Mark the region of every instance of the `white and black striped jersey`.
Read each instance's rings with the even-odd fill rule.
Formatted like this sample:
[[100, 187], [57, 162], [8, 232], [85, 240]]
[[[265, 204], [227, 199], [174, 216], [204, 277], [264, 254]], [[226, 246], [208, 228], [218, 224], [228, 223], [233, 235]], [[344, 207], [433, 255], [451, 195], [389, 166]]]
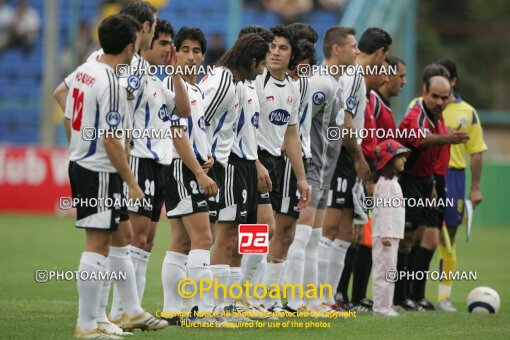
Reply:
[[232, 152], [242, 159], [251, 160], [255, 160], [258, 158], [257, 149], [257, 132], [259, 125], [260, 108], [254, 83], [247, 80], [237, 83], [240, 109], [238, 120], [234, 126], [235, 138], [232, 148]]
[[306, 77], [301, 77], [294, 81], [298, 85], [300, 94], [300, 102], [298, 115], [299, 121], [299, 131], [302, 147], [302, 156], [305, 158], [311, 158], [311, 143], [310, 139], [311, 119], [311, 89], [309, 79]]
[[160, 79], [155, 76], [149, 76], [144, 79], [145, 83], [143, 91], [139, 93], [135, 101], [134, 111], [131, 114], [131, 120], [133, 123], [133, 147], [130, 154], [135, 157], [152, 159], [161, 164], [168, 165], [172, 162], [172, 143], [170, 130], [172, 124], [177, 124], [179, 118], [173, 115], [175, 108], [175, 97], [174, 93], [165, 87]]
[[[186, 87], [191, 109], [191, 116], [187, 118], [180, 118], [179, 125], [184, 126], [188, 136], [191, 147], [197, 159], [201, 159], [206, 162], [209, 151], [209, 147], [207, 138], [204, 114], [204, 101], [202, 91], [197, 85], [184, 82]], [[174, 90], [173, 77], [168, 76], [163, 81], [165, 87], [173, 92]], [[174, 158], [181, 158], [175, 151], [173, 154]]]
[[213, 71], [204, 77], [199, 84], [204, 96], [204, 101], [205, 113], [204, 115], [208, 140], [211, 145], [211, 154], [215, 160], [226, 167], [234, 139], [234, 123], [236, 122], [238, 115], [239, 104], [237, 96], [237, 87], [234, 81], [234, 77], [231, 71], [224, 67], [216, 67]]
[[[71, 120], [71, 138], [69, 147], [70, 153], [70, 160], [89, 170], [99, 172], [116, 172], [105, 151], [103, 137], [98, 138], [97, 130], [111, 130], [124, 128], [126, 112], [126, 90], [122, 88], [113, 68], [106, 64], [96, 60], [92, 60], [83, 64], [75, 70], [73, 79], [67, 79], [66, 85], [69, 89], [66, 104], [65, 116]], [[97, 133], [90, 134], [86, 131], [92, 131]], [[125, 140], [121, 140], [122, 145]]]
[[300, 100], [299, 88], [292, 79], [288, 75], [281, 81], [271, 76], [270, 72], [266, 69], [262, 75], [257, 76], [255, 82], [257, 94], [259, 99], [260, 111], [259, 127], [257, 136], [259, 149], [264, 150], [275, 156], [280, 156], [286, 130], [288, 125], [294, 125], [298, 124], [298, 115]]
[[[365, 110], [367, 101], [366, 96], [366, 87], [363, 74], [360, 69], [361, 67], [358, 63], [356, 66], [356, 72], [352, 73], [344, 73], [340, 78], [340, 83], [343, 105], [343, 110], [340, 111], [339, 120], [343, 126], [343, 121], [345, 114], [344, 110], [353, 114], [353, 127], [358, 131], [364, 128], [364, 124]], [[360, 133], [358, 135], [358, 143], [361, 143]]]

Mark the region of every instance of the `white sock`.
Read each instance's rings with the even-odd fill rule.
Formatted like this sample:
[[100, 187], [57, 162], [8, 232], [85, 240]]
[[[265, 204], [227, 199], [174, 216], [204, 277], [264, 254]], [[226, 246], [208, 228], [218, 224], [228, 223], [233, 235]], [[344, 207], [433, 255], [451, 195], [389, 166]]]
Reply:
[[325, 293], [322, 301], [331, 304], [335, 303], [334, 296], [339, 283], [341, 278], [342, 273], [344, 266], [345, 257], [348, 249], [351, 243], [339, 239], [335, 239], [331, 244], [328, 257], [329, 259], [329, 265], [327, 271], [327, 278], [326, 283], [331, 285], [332, 296], [330, 297]]
[[[109, 295], [111, 284], [111, 280], [104, 280], [102, 281], [100, 302], [96, 313], [96, 320], [98, 323], [101, 322], [109, 322], [109, 320], [106, 314], [106, 310], [108, 303], [109, 299]], [[109, 259], [109, 257], [107, 257], [107, 267], [110, 268]]]
[[140, 304], [141, 304], [143, 298], [146, 281], [146, 275], [147, 267], [151, 253], [143, 250], [134, 246], [130, 246], [130, 251], [131, 259], [134, 264], [135, 272], [137, 287], [138, 296]]
[[230, 266], [225, 264], [221, 264], [217, 265], [211, 265], [210, 268], [212, 273], [213, 279], [217, 280], [217, 286], [218, 288], [217, 297], [214, 298], [214, 302], [215, 306], [225, 306], [228, 295], [228, 288], [230, 277]]
[[446, 284], [439, 282], [438, 285], [438, 295], [441, 296], [446, 296], [449, 298], [451, 295], [452, 288], [452, 284]]
[[[150, 254], [139, 248], [130, 245], [129, 248], [130, 254], [130, 258], [132, 262], [135, 275], [137, 292], [137, 296], [139, 300], [139, 304], [141, 305], [141, 303], [145, 286], [145, 275]], [[110, 317], [115, 320], [120, 319], [125, 311], [122, 301], [118, 293], [117, 289], [114, 288], [112, 305], [110, 313]]]
[[319, 240], [318, 249], [318, 284], [325, 284], [327, 281], [329, 261], [329, 252], [331, 245], [332, 241], [330, 239], [321, 236]]
[[248, 257], [247, 255], [242, 255], [241, 262], [241, 277], [244, 277], [245, 275], [246, 268], [246, 264]]
[[[303, 286], [306, 287], [306, 285], [311, 284], [318, 288], [318, 246], [322, 231], [322, 227], [313, 229], [309, 240], [306, 246], [305, 251], [305, 265], [303, 281]], [[317, 299], [307, 299], [303, 299], [311, 306], [320, 304], [320, 301]]]
[[[232, 295], [236, 297], [240, 295], [240, 293], [239, 289], [231, 289], [230, 286], [231, 288], [234, 284], [236, 285], [240, 285], [241, 279], [241, 268], [239, 267], [230, 267], [229, 291], [229, 292], [232, 291]], [[232, 305], [235, 303], [235, 299], [229, 294], [227, 298], [227, 303]], [[242, 297], [238, 298], [242, 300]]]
[[[82, 280], [78, 278], [77, 282], [79, 298], [78, 320], [77, 325], [81, 331], [88, 331], [97, 328], [96, 315], [99, 305], [101, 296], [103, 281], [97, 280]], [[100, 254], [92, 252], [83, 252], [80, 261], [78, 271], [88, 273], [90, 278], [92, 272], [98, 273], [107, 271], [106, 257]]]
[[284, 270], [284, 263], [266, 263], [265, 269], [263, 274], [262, 283], [266, 287], [267, 291], [265, 298], [259, 300], [259, 304], [263, 304], [265, 308], [269, 308], [275, 305], [280, 305], [281, 301], [269, 297], [269, 291], [273, 288], [271, 285], [279, 284], [282, 274], [283, 269]]
[[[303, 282], [305, 263], [305, 249], [312, 232], [312, 227], [308, 225], [298, 224], [296, 227], [295, 237], [290, 247], [288, 252], [286, 269], [284, 282], [292, 284], [302, 284]], [[288, 304], [291, 308], [295, 309], [302, 304], [302, 299], [296, 294], [292, 298], [292, 289], [288, 288], [287, 293]]]
[[163, 312], [178, 312], [183, 311], [183, 298], [179, 293], [177, 288], [180, 281], [186, 277], [186, 262], [189, 256], [177, 252], [167, 251], [164, 260], [162, 267], [162, 281], [164, 297], [164, 301]]
[[254, 280], [256, 276], [257, 270], [259, 269], [260, 265], [266, 256], [265, 254], [244, 254], [242, 260], [242, 273], [241, 282], [244, 286], [245, 281], [249, 281], [254, 285]]
[[[197, 285], [200, 285], [200, 279], [210, 280], [211, 284], [213, 279], [210, 266], [210, 250], [194, 249], [189, 252], [187, 268], [189, 275], [189, 277], [195, 281]], [[213, 289], [204, 292], [202, 299], [197, 293], [194, 297], [193, 302], [193, 306], [198, 306], [200, 312], [211, 312], [214, 306], [213, 295]]]
[[115, 247], [111, 246], [109, 256], [110, 270], [116, 272], [122, 272], [126, 273], [126, 280], [121, 280], [115, 281], [115, 290], [117, 290], [125, 312], [131, 317], [136, 316], [142, 313], [143, 309], [140, 307], [136, 283], [135, 273], [132, 262], [130, 258], [130, 253], [129, 246], [121, 247]]

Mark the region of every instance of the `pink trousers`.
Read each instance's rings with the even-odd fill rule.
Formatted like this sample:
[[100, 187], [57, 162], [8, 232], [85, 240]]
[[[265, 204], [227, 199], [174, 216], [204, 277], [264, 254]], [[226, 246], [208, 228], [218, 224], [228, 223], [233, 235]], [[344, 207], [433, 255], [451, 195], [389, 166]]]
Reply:
[[396, 275], [397, 255], [398, 251], [399, 239], [395, 238], [391, 238], [391, 246], [384, 246], [381, 242], [381, 237], [373, 237], [372, 250], [372, 280], [373, 312], [383, 314], [389, 312], [392, 308], [393, 302], [395, 275]]

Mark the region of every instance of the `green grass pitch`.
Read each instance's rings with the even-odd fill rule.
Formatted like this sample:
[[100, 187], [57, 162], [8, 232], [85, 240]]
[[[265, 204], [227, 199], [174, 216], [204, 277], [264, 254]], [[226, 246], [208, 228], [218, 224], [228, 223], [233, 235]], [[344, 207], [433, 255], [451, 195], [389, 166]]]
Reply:
[[[477, 281], [456, 282], [453, 289], [453, 301], [459, 312], [450, 314], [437, 312], [419, 313], [407, 313], [396, 319], [391, 319], [362, 315], [345, 320], [339, 319], [331, 322], [331, 327], [326, 329], [270, 329], [266, 328], [250, 329], [189, 329], [174, 327], [158, 332], [141, 332], [130, 338], [157, 339], [197, 339], [210, 338], [233, 339], [295, 339], [299, 338], [336, 339], [343, 337], [374, 338], [489, 338], [510, 338], [510, 261], [508, 255], [510, 241], [510, 227], [500, 228], [486, 228], [478, 224], [474, 228], [470, 243], [465, 243], [464, 226], [459, 232], [457, 249], [459, 261], [459, 270], [477, 271]], [[36, 269], [59, 270], [77, 270], [80, 254], [84, 245], [84, 232], [74, 228], [74, 219], [67, 217], [12, 215], [0, 215], [0, 239], [2, 244], [0, 259], [0, 338], [21, 339], [56, 339], [72, 337], [77, 315], [77, 293], [76, 282], [55, 281], [46, 283], [35, 283], [34, 274]], [[149, 265], [143, 307], [152, 312], [162, 308], [163, 298], [161, 278], [161, 265], [169, 239], [169, 223], [162, 219], [156, 238], [156, 243]], [[472, 315], [467, 312], [465, 301], [468, 292], [476, 286], [490, 286], [499, 292], [502, 304], [498, 315]], [[427, 297], [435, 302], [437, 283], [427, 283]], [[438, 269], [436, 258], [431, 269]]]

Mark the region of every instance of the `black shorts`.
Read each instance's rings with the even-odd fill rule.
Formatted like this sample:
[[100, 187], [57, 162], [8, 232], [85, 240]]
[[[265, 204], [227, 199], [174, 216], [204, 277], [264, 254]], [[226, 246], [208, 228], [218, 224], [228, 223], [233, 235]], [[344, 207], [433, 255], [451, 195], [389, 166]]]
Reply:
[[[403, 197], [408, 201], [412, 200], [424, 202], [430, 198], [433, 186], [433, 177], [418, 177], [402, 174], [399, 180], [402, 189]], [[405, 211], [405, 229], [409, 231], [416, 230], [419, 226], [436, 227], [437, 223], [437, 215], [432, 208], [423, 205], [419, 206], [408, 204], [406, 204]]]
[[130, 212], [150, 218], [154, 222], [158, 222], [160, 217], [161, 211], [164, 201], [165, 179], [164, 166], [152, 159], [130, 156], [129, 163], [132, 171], [141, 189], [145, 195], [145, 201], [149, 204], [143, 204], [140, 206], [128, 206], [129, 213]]
[[166, 182], [165, 197], [165, 205], [167, 218], [176, 218], [201, 212], [209, 212], [209, 208], [207, 200], [203, 192], [203, 189], [199, 186], [195, 176], [183, 162], [180, 158], [175, 158], [170, 165], [164, 167], [165, 178]]
[[354, 161], [346, 148], [342, 147], [335, 169], [333, 177], [330, 186], [327, 204], [328, 208], [333, 208], [342, 210], [345, 208], [350, 209], [354, 209], [354, 206], [352, 190], [357, 177], [354, 165]]
[[[437, 199], [436, 201], [441, 203], [446, 202], [447, 204], [446, 197], [446, 187], [445, 176], [435, 174], [434, 176], [435, 182], [435, 186], [437, 194]], [[442, 226], [445, 215], [445, 204], [437, 204], [435, 208], [433, 208], [434, 212], [436, 216], [436, 223], [435, 225], [439, 228], [443, 227]]]
[[245, 160], [240, 158], [234, 154], [230, 154], [227, 166], [224, 187], [225, 206], [219, 211], [218, 222], [229, 222], [248, 223], [253, 224], [257, 223], [258, 192], [257, 187], [257, 172], [256, 165], [254, 160]]
[[[282, 164], [283, 168], [281, 171], [283, 175], [280, 191], [282, 195], [282, 200], [280, 206], [279, 213], [293, 217], [298, 220], [300, 214], [297, 206], [300, 200], [300, 194], [297, 185], [297, 178], [291, 164], [290, 160], [285, 156]], [[303, 158], [303, 163], [306, 174], [311, 159]]]
[[208, 202], [210, 223], [214, 223], [218, 220], [219, 212], [224, 206], [225, 200], [224, 192], [225, 176], [225, 167], [218, 162], [214, 162], [212, 167], [208, 173], [209, 177], [213, 179], [217, 185], [218, 191], [217, 195], [213, 197], [209, 197]]
[[[77, 220], [75, 226], [79, 228], [96, 229], [100, 229], [113, 231], [117, 230], [120, 220], [121, 206], [120, 201], [125, 197], [123, 194], [123, 182], [121, 178], [117, 173], [101, 172], [92, 171], [80, 166], [77, 162], [69, 161], [68, 173], [70, 180], [73, 201], [79, 199], [81, 203], [74, 205], [77, 211]], [[111, 200], [115, 200], [120, 204], [111, 204]]]
[[258, 156], [259, 160], [269, 173], [270, 178], [272, 183], [272, 191], [268, 193], [259, 194], [258, 200], [258, 204], [271, 204], [274, 211], [280, 211], [281, 199], [281, 184], [283, 175], [282, 171], [284, 167], [282, 164], [284, 164], [284, 158], [281, 156], [272, 156], [269, 152], [262, 150], [258, 150]]

